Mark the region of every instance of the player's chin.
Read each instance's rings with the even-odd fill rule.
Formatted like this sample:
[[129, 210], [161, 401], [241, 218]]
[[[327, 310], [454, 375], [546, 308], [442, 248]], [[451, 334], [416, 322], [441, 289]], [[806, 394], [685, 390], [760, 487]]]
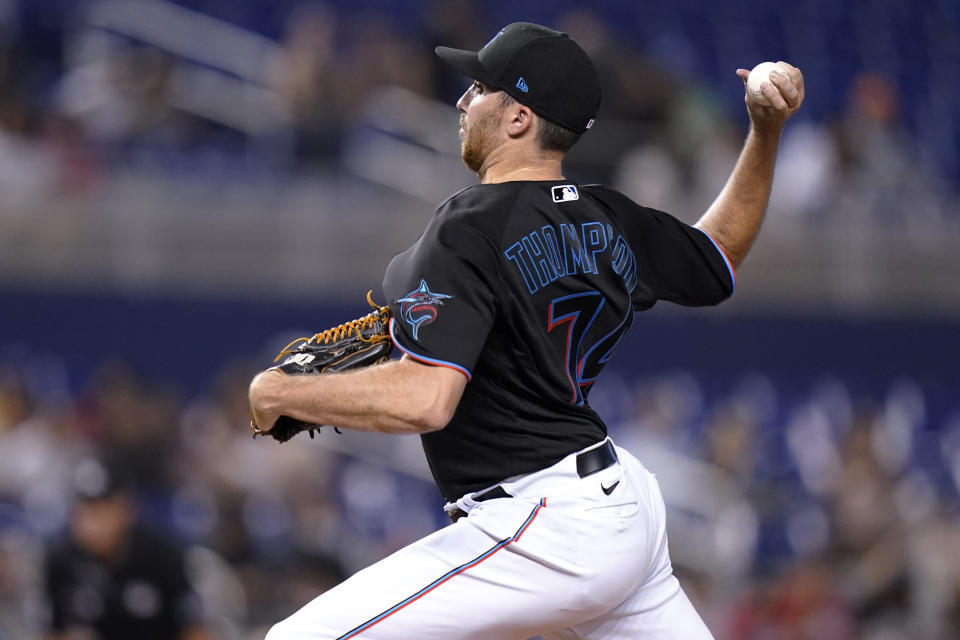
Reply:
[[467, 167], [467, 168], [476, 173], [479, 172], [483, 164], [482, 159], [476, 154], [474, 149], [468, 145], [462, 145], [461, 156], [462, 160]]

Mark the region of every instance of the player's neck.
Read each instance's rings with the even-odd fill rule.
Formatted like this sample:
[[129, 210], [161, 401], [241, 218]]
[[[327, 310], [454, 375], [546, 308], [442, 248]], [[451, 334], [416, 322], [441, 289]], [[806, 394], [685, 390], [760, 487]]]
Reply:
[[509, 153], [498, 153], [497, 149], [487, 158], [478, 174], [482, 184], [490, 184], [513, 181], [533, 181], [560, 180], [564, 178], [561, 163], [563, 155], [555, 152], [544, 152], [539, 149], [519, 153], [515, 151]]

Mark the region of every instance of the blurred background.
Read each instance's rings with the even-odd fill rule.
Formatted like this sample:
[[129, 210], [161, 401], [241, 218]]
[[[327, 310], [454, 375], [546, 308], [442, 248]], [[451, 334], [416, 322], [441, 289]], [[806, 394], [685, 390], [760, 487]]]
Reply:
[[439, 201], [476, 180], [460, 163], [455, 104], [467, 81], [440, 68], [431, 51], [436, 44], [478, 49], [504, 24], [525, 19], [568, 31], [590, 52], [603, 79], [604, 99], [598, 122], [570, 156], [566, 174], [582, 182], [601, 182], [693, 223], [720, 189], [734, 163], [748, 124], [736, 68], [784, 58], [805, 71], [807, 100], [784, 134], [767, 222], [730, 302], [706, 312], [661, 305], [641, 315], [590, 399], [617, 438], [658, 475], [668, 504], [672, 553], [678, 575], [718, 638], [941, 639], [960, 638], [960, 419], [960, 4], [949, 0], [653, 2], [356, 0], [319, 3], [288, 0], [0, 0], [0, 638], [261, 638], [269, 626], [356, 570], [445, 524], [441, 497], [430, 481], [417, 439], [324, 432], [283, 446], [249, 437], [246, 397], [248, 380], [289, 340], [366, 313], [365, 291], [379, 300], [382, 272], [392, 256], [415, 240]]

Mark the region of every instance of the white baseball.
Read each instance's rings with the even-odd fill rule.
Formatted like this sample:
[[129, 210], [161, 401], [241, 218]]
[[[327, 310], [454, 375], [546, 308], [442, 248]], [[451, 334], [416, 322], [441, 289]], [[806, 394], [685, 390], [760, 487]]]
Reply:
[[771, 82], [769, 75], [771, 71], [776, 70], [782, 73], [786, 74], [786, 68], [774, 62], [767, 61], [759, 64], [752, 69], [747, 80], [747, 90], [755, 98], [757, 102], [763, 105], [771, 105], [768, 99], [761, 91], [761, 84], [764, 82]]

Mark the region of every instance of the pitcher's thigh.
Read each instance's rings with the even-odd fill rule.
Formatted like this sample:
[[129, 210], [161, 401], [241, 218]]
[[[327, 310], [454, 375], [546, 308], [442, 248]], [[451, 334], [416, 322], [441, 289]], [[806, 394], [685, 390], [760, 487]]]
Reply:
[[544, 635], [544, 640], [713, 640], [713, 636], [681, 588], [675, 577], [671, 576], [653, 588], [642, 588], [625, 602], [604, 615], [593, 620], [558, 632]]
[[537, 553], [527, 545], [536, 538], [538, 506], [508, 500], [511, 504], [502, 518], [509, 519], [510, 533], [503, 537], [493, 536], [465, 519], [414, 543], [357, 574], [314, 600], [270, 630], [266, 640], [324, 640], [358, 638], [365, 640], [491, 640], [521, 640], [532, 636], [555, 620], [556, 612], [550, 613], [553, 596], [571, 588], [556, 570], [537, 561]]

